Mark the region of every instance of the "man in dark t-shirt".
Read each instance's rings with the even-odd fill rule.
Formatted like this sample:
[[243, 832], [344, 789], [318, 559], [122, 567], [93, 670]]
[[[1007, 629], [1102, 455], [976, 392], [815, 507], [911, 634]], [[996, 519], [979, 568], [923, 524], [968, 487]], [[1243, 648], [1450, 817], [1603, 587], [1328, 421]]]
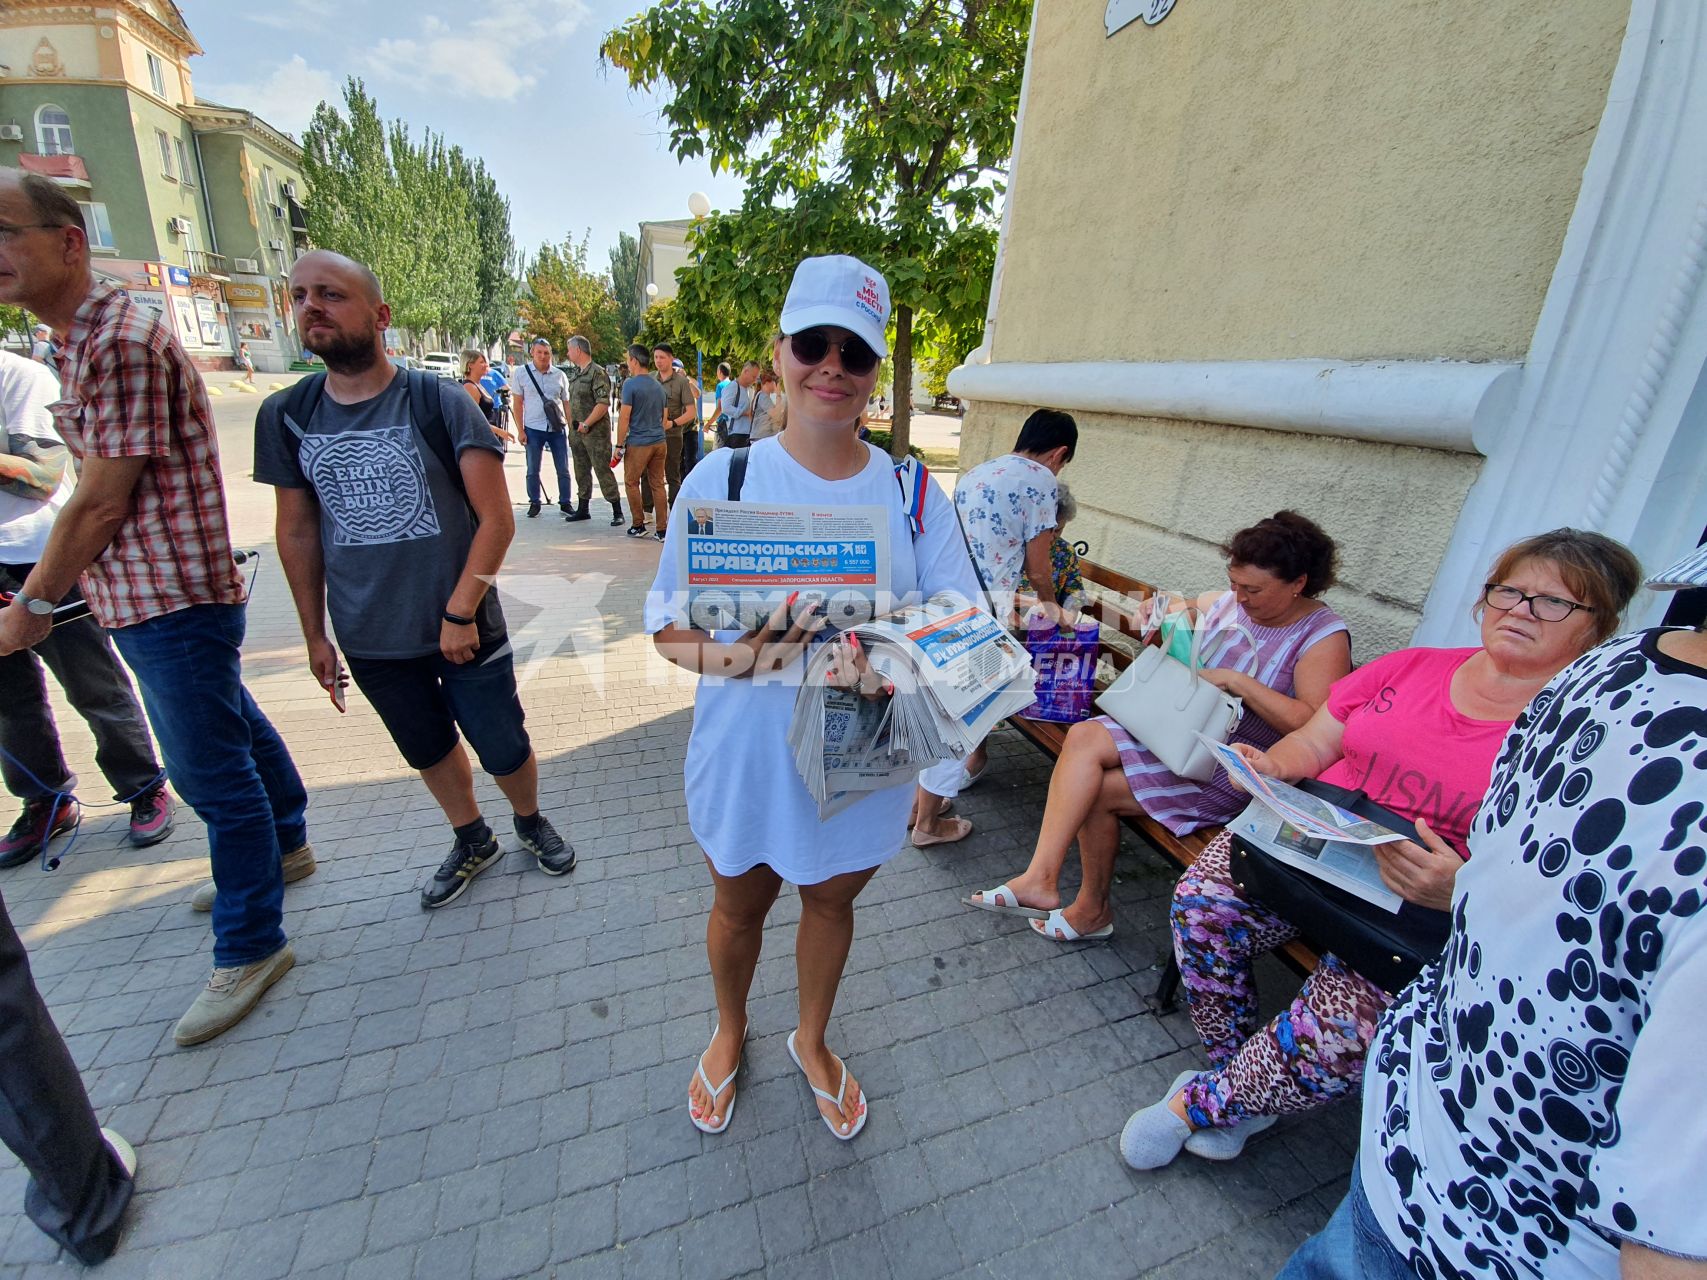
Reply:
[[442, 809], [456, 836], [450, 853], [421, 894], [423, 908], [436, 908], [453, 900], [503, 852], [478, 808], [462, 732], [513, 807], [516, 836], [550, 876], [571, 870], [576, 854], [538, 810], [538, 763], [526, 732], [502, 615], [492, 582], [514, 533], [514, 517], [503, 472], [503, 447], [471, 400], [454, 384], [397, 369], [385, 359], [382, 337], [391, 315], [371, 270], [344, 256], [317, 250], [296, 261], [289, 278], [293, 308], [304, 346], [326, 362], [325, 383], [306, 400], [289, 390], [267, 398], [256, 423], [255, 479], [276, 487], [279, 555], [297, 606], [314, 674], [341, 706], [342, 671], [325, 623], [328, 611], [351, 675]]

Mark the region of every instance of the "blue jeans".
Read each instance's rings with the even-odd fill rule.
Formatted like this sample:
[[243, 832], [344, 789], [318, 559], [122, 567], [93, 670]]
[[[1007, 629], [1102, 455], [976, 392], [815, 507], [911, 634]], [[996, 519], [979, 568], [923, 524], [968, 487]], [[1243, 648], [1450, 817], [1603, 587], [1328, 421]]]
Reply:
[[526, 477], [526, 493], [530, 503], [541, 502], [540, 473], [544, 449], [549, 448], [553, 457], [558, 485], [557, 502], [561, 505], [571, 504], [571, 484], [568, 467], [567, 433], [542, 431], [529, 428], [525, 431], [527, 464]]
[[112, 631], [114, 644], [137, 677], [146, 710], [173, 786], [206, 826], [217, 893], [212, 915], [215, 966], [230, 967], [253, 963], [278, 951], [287, 942], [282, 926], [282, 853], [306, 842], [306, 790], [284, 743], [241, 682], [240, 651], [245, 632], [244, 605], [197, 605]]
[[1359, 1163], [1354, 1160], [1348, 1193], [1323, 1230], [1300, 1245], [1275, 1280], [1416, 1280], [1416, 1274], [1403, 1253], [1393, 1245], [1377, 1221], [1362, 1186]]

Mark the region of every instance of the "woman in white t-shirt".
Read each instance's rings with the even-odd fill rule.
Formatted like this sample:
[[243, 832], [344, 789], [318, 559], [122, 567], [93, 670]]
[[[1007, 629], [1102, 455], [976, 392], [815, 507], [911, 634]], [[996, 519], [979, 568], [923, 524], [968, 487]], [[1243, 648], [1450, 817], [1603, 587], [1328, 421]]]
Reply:
[[[720, 1023], [689, 1084], [690, 1118], [705, 1133], [722, 1133], [733, 1115], [735, 1079], [747, 1030], [747, 999], [761, 946], [763, 925], [785, 882], [797, 886], [802, 907], [796, 945], [800, 1020], [787, 1045], [816, 1096], [826, 1126], [843, 1141], [861, 1131], [867, 1110], [858, 1083], [825, 1044], [825, 1033], [852, 938], [854, 901], [876, 870], [905, 845], [911, 784], [876, 791], [824, 821], [800, 777], [786, 739], [806, 649], [823, 620], [790, 620], [785, 605], [773, 620], [777, 630], [707, 633], [689, 628], [678, 595], [677, 540], [686, 535], [688, 509], [728, 498], [730, 466], [740, 450], [718, 450], [685, 477], [646, 610], [646, 624], [662, 657], [701, 676], [685, 769], [688, 821], [706, 856], [716, 890], [706, 940]], [[773, 355], [789, 401], [788, 431], [749, 447], [742, 501], [879, 506], [889, 512], [890, 598], [949, 593], [976, 600], [979, 587], [951, 504], [938, 488], [926, 485], [921, 529], [914, 535], [891, 458], [856, 437], [859, 418], [878, 379], [889, 306], [887, 284], [877, 271], [848, 256], [809, 258], [798, 267], [785, 302]], [[840, 672], [864, 666], [846, 644]], [[881, 693], [865, 672], [866, 693]]]

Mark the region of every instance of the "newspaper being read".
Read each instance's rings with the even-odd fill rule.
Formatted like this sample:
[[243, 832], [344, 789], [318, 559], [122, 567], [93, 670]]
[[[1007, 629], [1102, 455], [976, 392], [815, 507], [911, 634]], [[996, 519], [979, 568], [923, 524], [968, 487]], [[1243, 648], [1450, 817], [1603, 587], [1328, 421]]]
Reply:
[[791, 593], [814, 588], [824, 597], [829, 624], [840, 630], [871, 620], [881, 608], [878, 585], [890, 582], [888, 511], [878, 506], [813, 506], [704, 501], [687, 508], [686, 534], [678, 544], [678, 575], [687, 592], [689, 622], [703, 631], [750, 630], [764, 623]]
[[940, 761], [965, 758], [1000, 720], [1027, 706], [1033, 698], [1033, 671], [1026, 653], [987, 611], [963, 602], [938, 598], [849, 629], [858, 637], [871, 669], [894, 687], [894, 694], [872, 698], [828, 685], [827, 674], [836, 657], [836, 647], [822, 643], [810, 651], [788, 735], [799, 772], [826, 819], [873, 790], [910, 782], [925, 768]]
[[1408, 838], [1279, 780], [1258, 773], [1232, 748], [1204, 737], [1206, 743], [1237, 785], [1252, 796], [1252, 802], [1227, 827], [1282, 862], [1333, 884], [1374, 905], [1396, 914], [1405, 900], [1385, 885], [1371, 846]]

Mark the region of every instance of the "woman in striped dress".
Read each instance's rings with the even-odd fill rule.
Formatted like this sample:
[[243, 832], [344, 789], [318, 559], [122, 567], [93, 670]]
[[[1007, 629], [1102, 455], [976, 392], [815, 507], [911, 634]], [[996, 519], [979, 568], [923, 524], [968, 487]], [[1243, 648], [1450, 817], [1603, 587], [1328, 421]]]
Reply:
[[[1113, 719], [1103, 716], [1072, 726], [1052, 775], [1046, 808], [1032, 860], [1023, 873], [966, 900], [981, 909], [1027, 916], [1037, 934], [1059, 941], [1112, 937], [1113, 911], [1110, 890], [1122, 816], [1144, 812], [1178, 835], [1229, 821], [1249, 799], [1234, 789], [1220, 769], [1210, 781], [1198, 782], [1176, 776]], [[1305, 516], [1285, 510], [1235, 534], [1222, 549], [1228, 561], [1229, 590], [1210, 602], [1194, 624], [1203, 631], [1201, 676], [1244, 700], [1245, 714], [1229, 740], [1265, 748], [1306, 723], [1327, 697], [1331, 685], [1352, 669], [1347, 623], [1317, 597], [1333, 583], [1336, 548], [1331, 538]], [[1060, 904], [1059, 877], [1074, 839], [1079, 845], [1083, 875], [1077, 898], [1064, 908]]]

